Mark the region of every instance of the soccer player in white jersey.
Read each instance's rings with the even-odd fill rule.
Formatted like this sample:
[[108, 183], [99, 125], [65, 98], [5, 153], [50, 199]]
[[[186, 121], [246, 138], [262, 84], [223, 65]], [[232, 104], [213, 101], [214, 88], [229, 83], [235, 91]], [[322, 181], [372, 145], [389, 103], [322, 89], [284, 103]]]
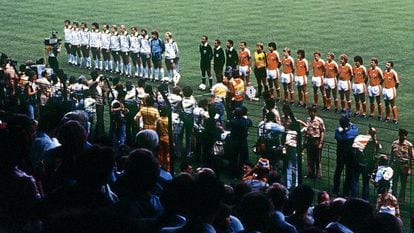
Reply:
[[[111, 59], [110, 52], [110, 41], [111, 33], [109, 29], [109, 25], [108, 24], [104, 24], [103, 26], [103, 30], [101, 34], [101, 42], [100, 47], [101, 45], [101, 51], [104, 63], [103, 65], [105, 66], [105, 71], [110, 71], [109, 67], [110, 59]], [[103, 68], [102, 66], [101, 71]]]
[[72, 60], [71, 64], [75, 66], [78, 66], [78, 57], [82, 56], [81, 55], [80, 49], [80, 45], [81, 39], [79, 26], [78, 22], [73, 22], [72, 29], [72, 44], [71, 48], [72, 56]]
[[89, 45], [92, 53], [92, 57], [94, 61], [94, 69], [96, 70], [100, 69], [101, 71], [103, 67], [102, 64], [100, 49], [101, 45], [101, 34], [99, 30], [99, 24], [95, 22], [91, 24], [93, 25], [92, 26], [90, 34], [90, 40]]
[[134, 77], [142, 77], [142, 70], [143, 70], [141, 61], [140, 56], [141, 42], [142, 36], [138, 33], [137, 28], [138, 27], [133, 26], [130, 30], [130, 56], [135, 69]]
[[84, 59], [85, 61], [85, 67], [88, 69], [92, 68], [91, 67], [91, 60], [89, 55], [90, 51], [89, 45], [90, 41], [90, 32], [88, 28], [87, 23], [83, 22], [81, 24], [81, 30], [80, 34], [81, 38], [81, 48], [82, 56], [80, 60], [80, 65], [81, 67]]
[[64, 23], [64, 46], [66, 50], [68, 57], [68, 63], [71, 64], [73, 59], [72, 58], [71, 50], [72, 36], [72, 29], [70, 20], [65, 20]]
[[166, 32], [165, 35], [165, 63], [167, 68], [168, 76], [168, 81], [172, 83], [172, 79], [176, 74], [176, 59], [178, 56], [179, 52], [178, 48], [177, 43], [173, 40], [171, 32]]
[[111, 26], [110, 46], [110, 51], [112, 56], [113, 62], [111, 59], [110, 64], [110, 68], [111, 72], [114, 72], [114, 64], [112, 63], [115, 63], [115, 72], [118, 73], [119, 73], [120, 58], [120, 42], [116, 24]]
[[119, 40], [120, 42], [120, 54], [122, 58], [122, 60], [120, 64], [120, 69], [121, 75], [125, 74], [127, 77], [131, 77], [131, 68], [129, 60], [130, 42], [130, 36], [127, 31], [125, 25], [121, 25], [120, 28]]
[[151, 59], [151, 54], [150, 39], [147, 33], [147, 30], [145, 29], [141, 29], [141, 35], [142, 37], [141, 42], [141, 46], [140, 55], [141, 61], [143, 65], [143, 75], [144, 79], [152, 79]]

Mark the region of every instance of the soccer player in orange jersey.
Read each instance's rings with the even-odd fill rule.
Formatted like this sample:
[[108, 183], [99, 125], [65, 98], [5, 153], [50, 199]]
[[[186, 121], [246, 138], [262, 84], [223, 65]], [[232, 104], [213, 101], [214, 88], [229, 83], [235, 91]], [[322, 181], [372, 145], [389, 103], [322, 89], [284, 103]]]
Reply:
[[396, 89], [398, 88], [400, 81], [399, 82], [399, 77], [397, 73], [393, 68], [394, 63], [392, 61], [388, 61], [385, 66], [386, 68], [383, 74], [383, 80], [384, 84], [383, 91], [383, 95], [385, 103], [386, 115], [385, 122], [389, 122], [390, 120], [390, 111], [391, 113], [390, 105], [391, 105], [393, 116], [393, 121], [396, 125], [398, 122], [398, 113], [396, 103]]
[[382, 106], [381, 95], [382, 89], [381, 91], [381, 86], [383, 79], [383, 74], [381, 69], [377, 66], [378, 64], [378, 59], [374, 57], [372, 58], [371, 59], [371, 66], [368, 70], [369, 83], [368, 90], [369, 99], [370, 105], [370, 113], [369, 115], [372, 119], [374, 116], [375, 106], [374, 101], [376, 101], [378, 110], [378, 119], [380, 120], [382, 116]]
[[337, 87], [338, 66], [336, 62], [334, 60], [334, 53], [330, 52], [327, 55], [327, 60], [325, 64], [324, 75], [324, 86], [326, 95], [325, 104], [324, 110], [330, 110], [331, 108], [331, 92], [334, 100], [335, 111], [339, 110], [338, 109]]
[[296, 69], [295, 84], [297, 88], [298, 92], [299, 101], [298, 106], [301, 106], [306, 108], [308, 100], [307, 83], [307, 76], [309, 73], [309, 69], [308, 62], [305, 57], [305, 51], [303, 50], [298, 50], [297, 53]]
[[251, 55], [250, 51], [247, 47], [247, 43], [244, 41], [243, 41], [239, 43], [239, 49], [240, 47], [239, 54], [239, 67], [240, 77], [241, 75], [244, 79], [247, 86], [250, 86], [250, 73], [251, 67], [250, 69], [251, 63]]
[[[367, 75], [367, 71], [365, 67], [363, 65], [363, 60], [361, 56], [355, 56], [354, 58], [354, 62], [355, 66], [353, 68], [354, 77], [353, 81], [352, 90], [353, 90], [356, 107], [356, 110], [355, 115], [357, 116], [361, 116], [365, 117], [366, 115], [366, 100], [365, 96], [366, 90]], [[362, 114], [361, 114], [360, 110], [362, 104]]]
[[292, 104], [294, 104], [294, 91], [292, 85], [293, 79], [293, 75], [295, 70], [295, 66], [293, 58], [291, 56], [291, 50], [290, 48], [286, 48], [282, 51], [284, 52], [284, 57], [282, 60], [283, 71], [281, 75], [281, 82], [283, 86], [284, 90], [284, 101], [288, 103], [288, 98], [290, 94], [291, 105]]
[[277, 47], [275, 42], [271, 42], [267, 45], [269, 50], [266, 55], [267, 62], [266, 65], [267, 78], [270, 89], [270, 92], [273, 97], [274, 93], [274, 89], [276, 89], [276, 95], [277, 93], [276, 101], [279, 102], [281, 97], [280, 93], [279, 78], [280, 74], [279, 72], [279, 68], [281, 65], [280, 57], [278, 52], [276, 51]]
[[326, 104], [325, 102], [326, 96], [324, 87], [323, 76], [324, 71], [325, 67], [325, 61], [320, 58], [321, 54], [318, 50], [313, 53], [314, 58], [312, 62], [313, 74], [312, 79], [312, 83], [314, 95], [314, 106], [318, 106], [318, 90], [319, 88], [323, 98], [324, 106], [325, 108]]
[[351, 83], [353, 76], [353, 71], [352, 67], [348, 62], [348, 56], [345, 54], [341, 54], [339, 60], [340, 60], [340, 64], [338, 68], [339, 74], [338, 89], [339, 95], [340, 93], [341, 106], [341, 110], [344, 114], [346, 111], [346, 104], [350, 113], [352, 108], [352, 103], [350, 97]]

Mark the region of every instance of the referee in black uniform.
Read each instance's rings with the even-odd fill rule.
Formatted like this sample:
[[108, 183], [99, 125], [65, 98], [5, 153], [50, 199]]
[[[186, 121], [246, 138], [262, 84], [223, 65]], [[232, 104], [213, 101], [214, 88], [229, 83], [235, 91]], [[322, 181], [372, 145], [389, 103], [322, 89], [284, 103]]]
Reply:
[[200, 56], [200, 66], [202, 78], [202, 84], [206, 85], [206, 73], [209, 78], [210, 82], [210, 89], [212, 85], [211, 66], [211, 61], [213, 57], [213, 52], [212, 48], [208, 43], [208, 37], [204, 34], [201, 38], [201, 43], [199, 48]]
[[[224, 51], [221, 47], [221, 41], [218, 39], [216, 39], [214, 45], [214, 70], [216, 77], [217, 80], [223, 80], [223, 69], [225, 62], [225, 58]], [[211, 80], [210, 79], [210, 89], [212, 85]]]

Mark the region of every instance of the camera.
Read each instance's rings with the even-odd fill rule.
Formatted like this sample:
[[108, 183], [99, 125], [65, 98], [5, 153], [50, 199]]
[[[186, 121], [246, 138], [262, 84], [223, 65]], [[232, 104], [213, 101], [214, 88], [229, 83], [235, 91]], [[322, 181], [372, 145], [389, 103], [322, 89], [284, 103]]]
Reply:
[[49, 38], [45, 38], [44, 41], [44, 45], [47, 46], [55, 46], [60, 45], [60, 44], [62, 40], [57, 37], [58, 32], [57, 31], [53, 31], [52, 30], [51, 35]]

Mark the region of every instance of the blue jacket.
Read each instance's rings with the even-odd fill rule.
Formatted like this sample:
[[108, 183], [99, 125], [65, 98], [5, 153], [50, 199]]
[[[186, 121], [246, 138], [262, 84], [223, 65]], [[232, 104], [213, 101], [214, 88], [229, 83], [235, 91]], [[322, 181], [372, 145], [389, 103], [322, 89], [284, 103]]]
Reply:
[[359, 132], [359, 128], [356, 125], [352, 124], [349, 127], [344, 130], [343, 131], [342, 127], [338, 126], [335, 131], [335, 139], [338, 141], [346, 141], [351, 140], [353, 141], [357, 136]]

